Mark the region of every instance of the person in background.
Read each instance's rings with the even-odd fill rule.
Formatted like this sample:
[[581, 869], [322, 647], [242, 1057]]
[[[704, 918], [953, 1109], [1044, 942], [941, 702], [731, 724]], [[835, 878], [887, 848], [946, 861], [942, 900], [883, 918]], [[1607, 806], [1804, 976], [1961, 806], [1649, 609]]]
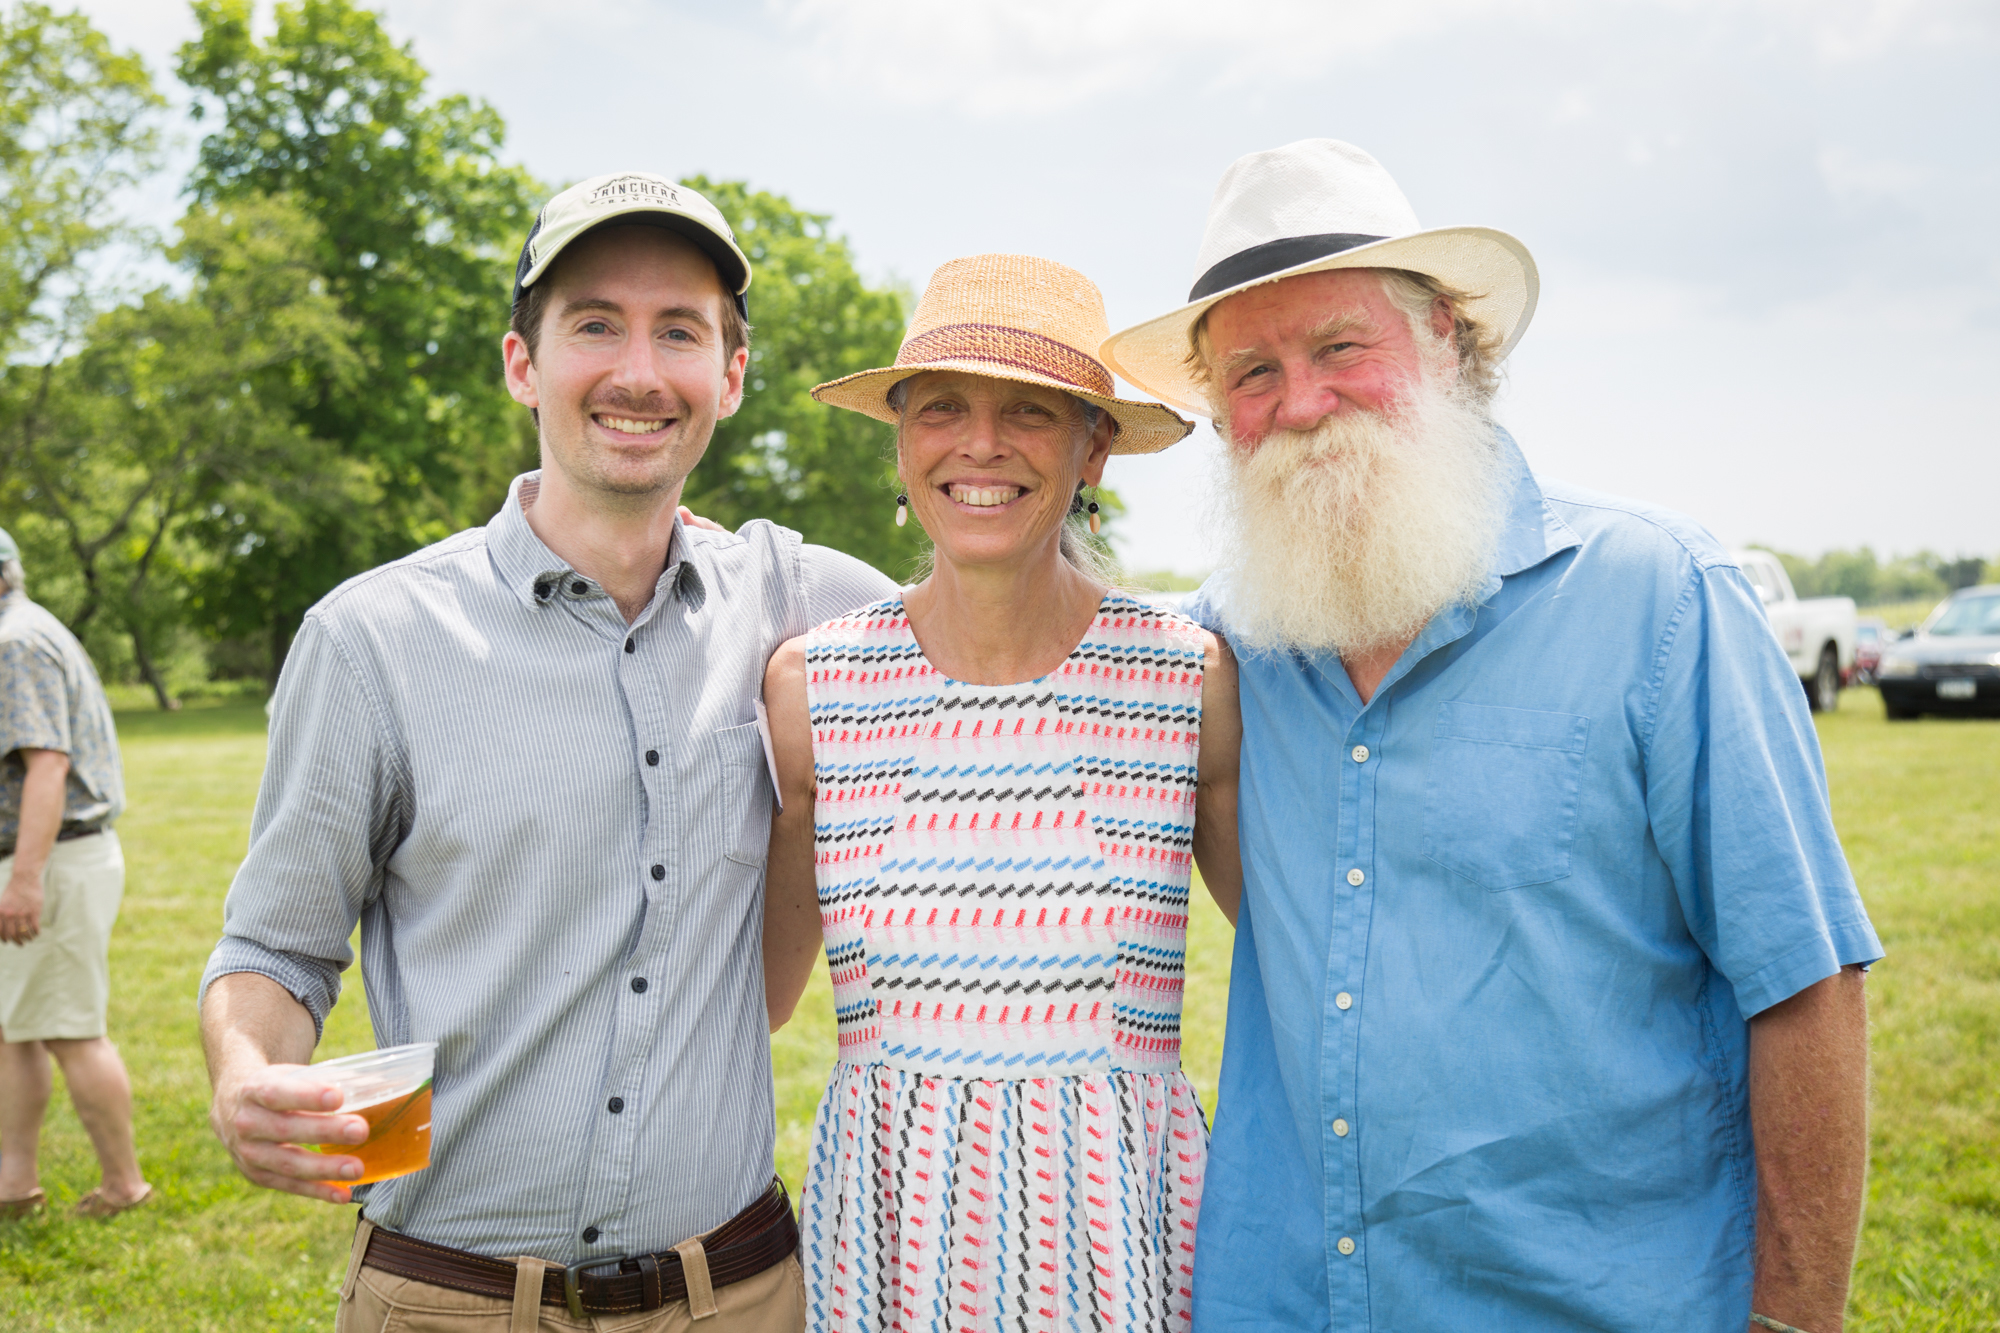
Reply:
[[1236, 714], [1233, 665], [1223, 644], [1188, 620], [1116, 590], [1081, 528], [1109, 453], [1154, 453], [1182, 439], [1192, 426], [1161, 405], [1122, 399], [1092, 352], [1107, 330], [1100, 293], [1079, 272], [1030, 256], [984, 255], [947, 262], [932, 276], [895, 363], [816, 387], [818, 400], [895, 424], [903, 500], [935, 544], [930, 573], [906, 592], [815, 628], [774, 655], [765, 686], [784, 806], [772, 828], [764, 951], [773, 1025], [790, 1016], [823, 940], [832, 973], [840, 1055], [816, 1117], [801, 1210], [810, 1328], [822, 1333], [948, 1328], [1186, 1330], [1207, 1133], [1200, 1106], [1178, 1060], [1191, 853], [1219, 907], [1234, 915]]
[[124, 863], [113, 825], [124, 808], [122, 771], [110, 709], [90, 659], [69, 629], [28, 596], [18, 546], [0, 530], [0, 1218], [25, 1216], [45, 1206], [37, 1168], [40, 1131], [52, 1090], [51, 1056], [61, 1068], [73, 1105], [95, 1148], [102, 1179], [74, 1205], [80, 1217], [111, 1217], [153, 1197], [135, 1155], [130, 1080], [116, 1048], [107, 1037], [108, 944], [124, 891]]
[[1240, 833], [1244, 876], [1211, 1162], [1196, 1248], [1196, 1324], [1205, 1330], [1487, 1330], [1840, 1328], [1859, 1222], [1866, 1162], [1867, 1036], [1861, 969], [1882, 954], [1835, 834], [1817, 739], [1798, 683], [1748, 582], [1711, 536], [1685, 517], [1537, 477], [1492, 412], [1500, 365], [1534, 312], [1537, 271], [1519, 240], [1484, 227], [1424, 228], [1384, 167], [1355, 146], [1322, 138], [1240, 158], [1216, 189], [1187, 304], [1109, 339], [1101, 356], [1126, 379], [1172, 404], [1210, 415], [1226, 447], [1217, 492], [1219, 570], [1185, 609], [1237, 651], [1244, 727]]

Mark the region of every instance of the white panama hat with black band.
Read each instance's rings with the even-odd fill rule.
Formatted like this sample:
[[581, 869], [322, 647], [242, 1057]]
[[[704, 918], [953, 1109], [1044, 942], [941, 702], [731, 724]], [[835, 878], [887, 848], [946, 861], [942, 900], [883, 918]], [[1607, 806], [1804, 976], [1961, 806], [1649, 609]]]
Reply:
[[1187, 364], [1192, 326], [1216, 303], [1253, 286], [1310, 273], [1343, 268], [1397, 268], [1422, 273], [1470, 296], [1460, 312], [1496, 333], [1503, 359], [1523, 333], [1536, 305], [1540, 279], [1526, 246], [1509, 234], [1486, 227], [1421, 228], [1407, 199], [1380, 163], [1358, 147], [1333, 139], [1310, 139], [1241, 157], [1227, 169], [1212, 198], [1187, 305], [1108, 337], [1100, 351], [1101, 360], [1127, 381], [1181, 410], [1207, 416], [1212, 413], [1204, 388]]
[[649, 173], [623, 172], [590, 178], [558, 193], [542, 208], [520, 254], [513, 291], [513, 303], [518, 306], [526, 290], [541, 278], [564, 249], [590, 231], [611, 223], [654, 225], [681, 235], [701, 249], [714, 264], [725, 291], [731, 295], [740, 315], [747, 321], [747, 290], [751, 281], [751, 267], [720, 210], [704, 196], [686, 186]]

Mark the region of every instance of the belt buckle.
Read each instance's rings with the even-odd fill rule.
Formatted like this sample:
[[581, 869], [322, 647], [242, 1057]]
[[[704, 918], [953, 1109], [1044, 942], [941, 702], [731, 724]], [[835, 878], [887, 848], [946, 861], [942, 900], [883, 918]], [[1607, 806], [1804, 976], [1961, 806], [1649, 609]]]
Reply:
[[564, 1295], [569, 1312], [574, 1319], [582, 1322], [586, 1317], [586, 1312], [582, 1303], [578, 1276], [590, 1269], [609, 1266], [619, 1269], [631, 1256], [621, 1256], [582, 1261], [564, 1267]]

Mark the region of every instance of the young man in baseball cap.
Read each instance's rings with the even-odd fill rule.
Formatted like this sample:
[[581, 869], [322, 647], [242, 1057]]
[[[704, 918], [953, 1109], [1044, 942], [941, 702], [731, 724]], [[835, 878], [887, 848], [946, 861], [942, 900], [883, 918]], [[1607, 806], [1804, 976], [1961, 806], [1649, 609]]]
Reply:
[[[495, 519], [336, 588], [305, 617], [274, 698], [270, 753], [248, 854], [227, 899], [225, 933], [204, 977], [203, 1028], [215, 1087], [213, 1124], [241, 1168], [257, 1184], [364, 1208], [340, 1300], [339, 1330], [378, 1330], [418, 1310], [468, 1329], [575, 1328], [616, 1313], [621, 1330], [802, 1328], [794, 1223], [772, 1169], [774, 1113], [757, 927], [771, 794], [754, 708], [767, 656], [788, 637], [894, 589], [873, 569], [760, 520], [733, 534], [692, 529], [676, 515], [683, 482], [744, 392], [750, 267], [722, 215], [699, 193], [653, 175], [626, 173], [585, 180], [548, 202], [522, 250], [504, 356], [509, 392], [537, 414], [542, 468], [517, 478]], [[429, 1168], [354, 1190], [365, 1121], [338, 1112], [341, 1095], [305, 1068], [338, 988], [357, 919], [377, 1045], [437, 1042]]]

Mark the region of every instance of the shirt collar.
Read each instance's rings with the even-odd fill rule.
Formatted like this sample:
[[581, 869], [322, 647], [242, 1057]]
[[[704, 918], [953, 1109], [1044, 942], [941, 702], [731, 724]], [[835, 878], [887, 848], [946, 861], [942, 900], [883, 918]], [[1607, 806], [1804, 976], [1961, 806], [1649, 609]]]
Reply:
[[[1470, 633], [1481, 609], [1501, 591], [1504, 579], [1532, 568], [1558, 553], [1582, 544], [1574, 531], [1553, 512], [1511, 434], [1495, 426], [1496, 444], [1500, 454], [1506, 510], [1487, 577], [1472, 602], [1456, 602], [1434, 614], [1382, 681], [1374, 697], [1378, 699], [1430, 653]], [[1363, 707], [1336, 652], [1328, 651], [1304, 655], [1317, 671], [1349, 698], [1356, 709]]]
[[[524, 487], [538, 488], [541, 474], [539, 470], [519, 474], [510, 485], [506, 500], [486, 528], [486, 541], [491, 559], [505, 584], [526, 607], [537, 607], [562, 598], [588, 600], [607, 596], [595, 581], [580, 574], [545, 545], [528, 522], [521, 500]], [[696, 610], [705, 599], [705, 582], [699, 565], [701, 548], [688, 541], [681, 520], [676, 516], [669, 541], [667, 563], [655, 590], [655, 604], [664, 596], [675, 596]]]
[[1489, 585], [1478, 600], [1485, 602], [1499, 589], [1499, 580], [1532, 568], [1557, 553], [1581, 545], [1578, 535], [1553, 512], [1511, 434], [1496, 426], [1496, 439], [1501, 455], [1505, 489], [1510, 496], [1490, 571]]

